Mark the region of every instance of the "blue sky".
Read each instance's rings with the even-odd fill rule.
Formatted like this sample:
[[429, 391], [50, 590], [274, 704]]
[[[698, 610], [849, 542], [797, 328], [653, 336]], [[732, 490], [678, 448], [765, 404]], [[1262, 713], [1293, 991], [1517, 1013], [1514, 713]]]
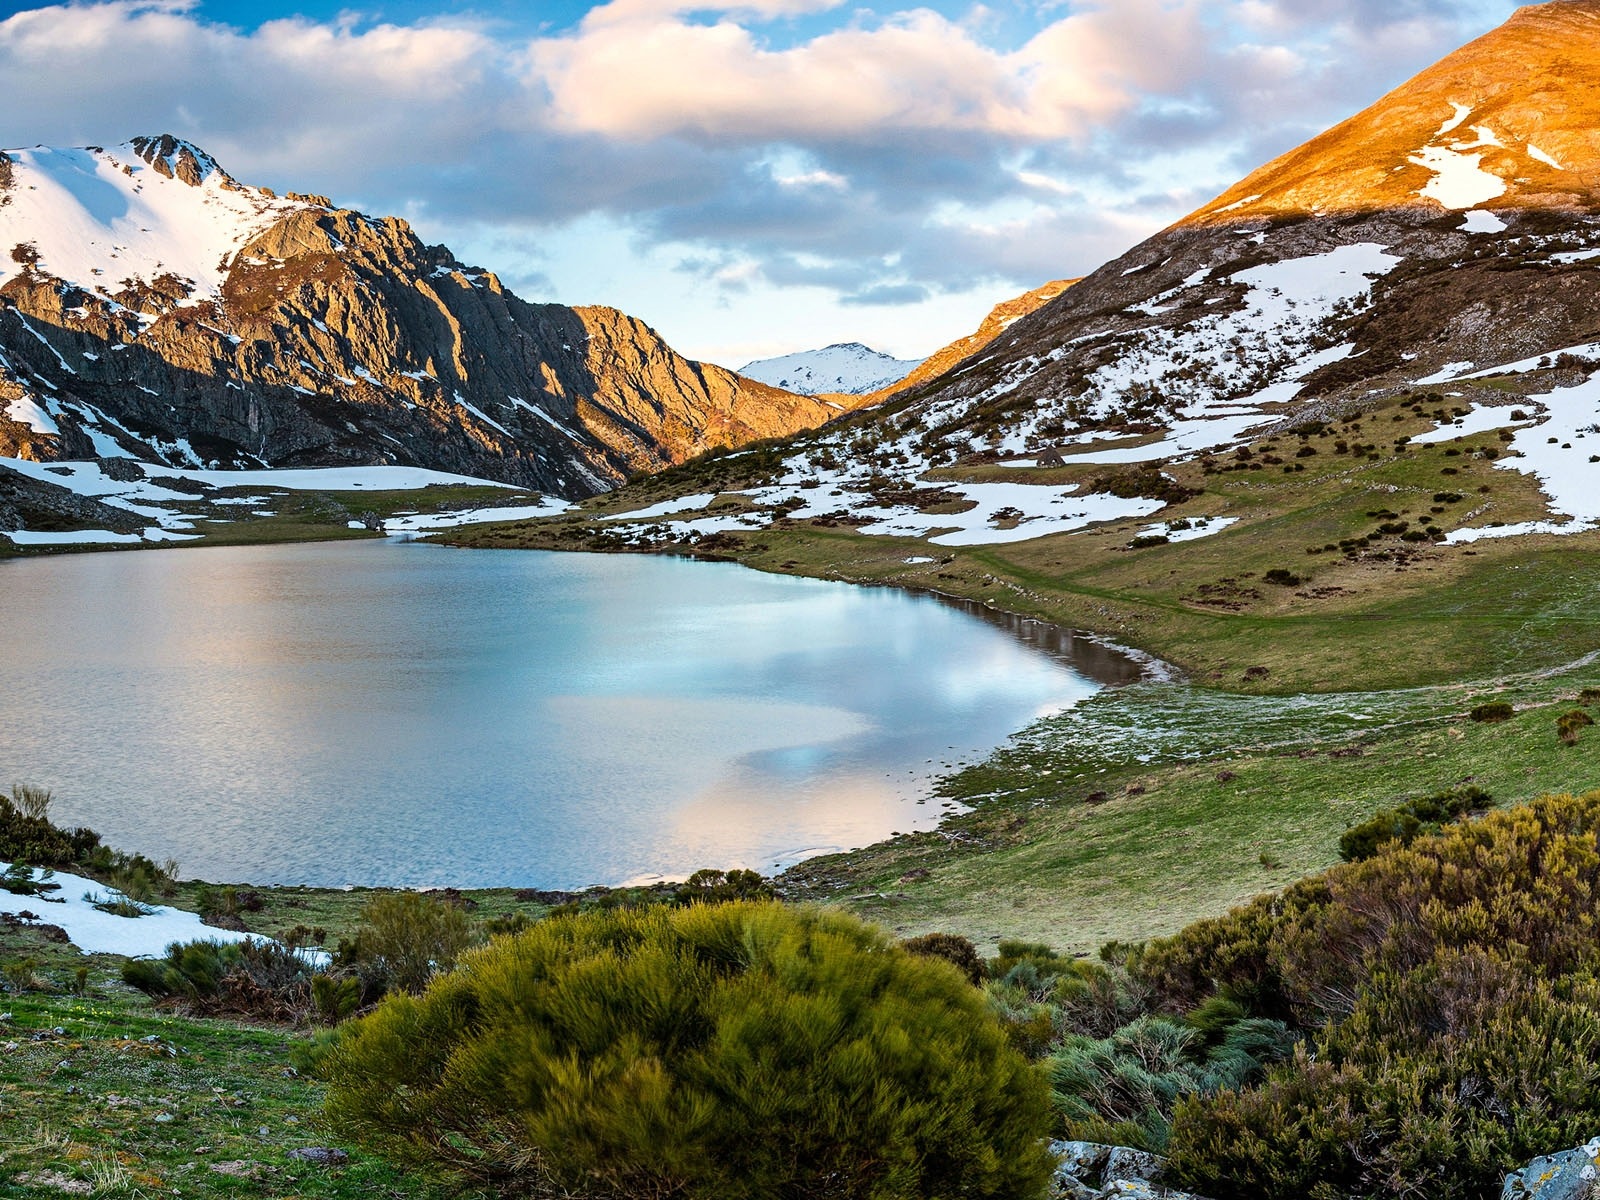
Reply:
[[853, 339], [902, 357], [918, 357], [971, 330], [993, 302], [1052, 279], [1084, 273], [1201, 204], [1255, 166], [1344, 117], [1513, 11], [1504, 0], [1023, 0], [842, 3], [833, 0], [610, 0], [604, 3], [412, 0], [350, 5], [321, 0], [281, 5], [232, 0], [97, 0], [57, 5], [0, 6], [0, 145], [111, 143], [142, 133], [173, 132], [203, 145], [242, 181], [321, 193], [370, 212], [399, 214], [531, 299], [611, 304], [648, 321], [684, 352], [724, 364]]

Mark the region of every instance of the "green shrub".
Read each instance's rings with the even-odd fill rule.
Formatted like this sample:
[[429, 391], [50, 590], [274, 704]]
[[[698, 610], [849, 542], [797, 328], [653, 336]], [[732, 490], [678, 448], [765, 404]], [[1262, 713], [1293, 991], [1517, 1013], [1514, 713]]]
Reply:
[[370, 982], [380, 990], [396, 989], [419, 993], [435, 973], [449, 970], [476, 938], [463, 908], [417, 892], [399, 892], [377, 896], [363, 908], [355, 941], [342, 946], [340, 958], [347, 964], [363, 967]]
[[209, 1015], [231, 1013], [284, 1022], [299, 1022], [312, 1010], [314, 966], [299, 953], [267, 940], [251, 940], [227, 943], [205, 940], [171, 944], [163, 959], [132, 959], [123, 964], [123, 982], [159, 999], [180, 1001], [196, 1012]]
[[11, 862], [19, 860], [42, 866], [62, 867], [74, 865], [99, 842], [93, 831], [81, 829], [69, 832], [55, 827], [47, 818], [52, 797], [48, 791], [17, 784], [10, 795], [0, 792], [0, 860]]
[[11, 805], [26, 819], [36, 821], [48, 821], [49, 809], [53, 801], [53, 793], [47, 789], [28, 784], [18, 783], [13, 785], [10, 800]]
[[845, 915], [741, 901], [733, 904], [590, 912], [554, 918], [473, 952], [419, 997], [391, 995], [373, 1013], [348, 1024], [320, 1069], [329, 1081], [328, 1116], [338, 1131], [403, 1162], [438, 1165], [527, 1194], [745, 1200], [1032, 1196], [1040, 1194], [1051, 1170], [1039, 1140], [1049, 1126], [1041, 1075], [1010, 1050], [981, 996], [948, 966], [901, 952], [877, 931]]
[[1171, 1018], [1143, 1016], [1102, 1039], [1070, 1036], [1050, 1055], [1052, 1098], [1063, 1119], [1066, 1138], [1133, 1146], [1157, 1152], [1166, 1151], [1174, 1106], [1180, 1097], [1235, 1089], [1262, 1076], [1267, 1066], [1291, 1054], [1297, 1039], [1282, 1022], [1236, 1017], [1224, 1026], [1214, 1042], [1205, 1029]]
[[1386, 843], [1372, 856], [1140, 952], [1132, 961], [1159, 999], [1233, 987], [1235, 979], [1255, 979], [1255, 996], [1273, 996], [1310, 1040], [1311, 1052], [1272, 1069], [1260, 1085], [1180, 1100], [1175, 1109], [1169, 1147], [1178, 1181], [1194, 1189], [1275, 1200], [1412, 1195], [1465, 1200], [1498, 1195], [1502, 1170], [1552, 1148], [1581, 1141], [1600, 1123], [1600, 1100], [1592, 1065], [1600, 1046], [1600, 797], [1552, 796], [1402, 845]]
[[912, 954], [942, 959], [955, 965], [974, 986], [981, 983], [985, 974], [985, 964], [976, 947], [969, 939], [956, 935], [935, 932], [904, 940], [900, 944], [903, 949]]
[[1557, 719], [1557, 730], [1559, 739], [1565, 744], [1570, 745], [1576, 744], [1581, 729], [1594, 725], [1593, 719], [1581, 709], [1573, 709]]
[[317, 974], [311, 977], [311, 994], [314, 1008], [318, 1017], [327, 1024], [333, 1025], [349, 1017], [360, 1007], [363, 993], [361, 979], [354, 977], [336, 977], [326, 974]]
[[1508, 701], [1490, 701], [1475, 706], [1469, 712], [1470, 719], [1475, 722], [1486, 723], [1497, 723], [1509, 720], [1515, 715], [1514, 706]]
[[1485, 810], [1495, 803], [1490, 795], [1475, 786], [1441, 792], [1432, 796], [1406, 802], [1393, 809], [1381, 810], [1371, 818], [1346, 830], [1339, 842], [1340, 857], [1347, 863], [1372, 858], [1382, 844], [1393, 842], [1408, 846], [1420, 835], [1437, 833], [1443, 825], [1471, 812]]
[[737, 869], [727, 872], [710, 868], [697, 871], [675, 889], [674, 900], [680, 904], [703, 902], [723, 902], [735, 900], [772, 898], [773, 892], [769, 881], [757, 872], [745, 869]]

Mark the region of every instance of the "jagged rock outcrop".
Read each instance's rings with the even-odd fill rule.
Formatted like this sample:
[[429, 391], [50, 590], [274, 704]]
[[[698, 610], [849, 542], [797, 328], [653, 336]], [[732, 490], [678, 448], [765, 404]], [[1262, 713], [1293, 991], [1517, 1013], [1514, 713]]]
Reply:
[[113, 149], [14, 151], [0, 162], [0, 455], [46, 460], [127, 454], [173, 465], [416, 465], [510, 482], [573, 498], [604, 491], [634, 472], [657, 470], [711, 448], [791, 433], [829, 420], [838, 408], [684, 359], [643, 323], [609, 308], [527, 303], [505, 289], [493, 273], [461, 264], [445, 247], [424, 245], [405, 222], [332, 207], [325, 198], [244, 187], [199, 148], [165, 134]]

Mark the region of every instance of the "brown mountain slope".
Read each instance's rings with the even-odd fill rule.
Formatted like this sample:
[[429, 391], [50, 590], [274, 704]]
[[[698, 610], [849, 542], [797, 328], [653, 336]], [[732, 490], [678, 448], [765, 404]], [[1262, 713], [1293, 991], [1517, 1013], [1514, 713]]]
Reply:
[[[1286, 477], [1310, 472], [1301, 457], [1325, 452], [1348, 487], [1394, 495], [1397, 482], [1363, 483], [1364, 466], [1454, 436], [1420, 419], [1459, 420], [1482, 440], [1443, 453], [1536, 477], [1550, 520], [1503, 520], [1481, 507], [1462, 508], [1460, 540], [1600, 529], [1600, 459], [1589, 443], [1600, 422], [1600, 200], [1585, 182], [1600, 176], [1600, 140], [1583, 127], [1600, 96], [1600, 0], [1521, 11], [1507, 26], [1422, 74], [1361, 115], [1266, 168], [1196, 215], [1147, 240], [1000, 332], [982, 351], [823, 431], [798, 439], [757, 499], [776, 521], [835, 520], [844, 506], [861, 533], [937, 534], [939, 546], [979, 545], [1103, 531], [1108, 522], [1143, 520], [1184, 501], [1195, 478], [1217, 476], [1231, 522], [1277, 519], [1233, 473], [1267, 468]], [[1437, 478], [1408, 482], [1430, 520], [1456, 502], [1427, 498], [1462, 470], [1448, 461]], [[1344, 436], [1324, 450], [1276, 443], [1287, 430], [1310, 436], [1338, 421]], [[1399, 408], [1366, 429], [1361, 423], [1375, 408]], [[1182, 541], [1222, 531], [1182, 526]], [[1341, 547], [1331, 526], [1316, 553]]]
[[992, 309], [974, 333], [949, 344], [933, 354], [901, 381], [889, 387], [863, 397], [856, 397], [858, 405], [864, 407], [919, 385], [948, 371], [977, 354], [1018, 321], [1053, 300], [1079, 280], [1073, 279], [1053, 281], [998, 304]]
[[1487, 208], [1592, 206], [1600, 192], [1600, 41], [1600, 1], [1552, 0], [1520, 9], [1507, 23], [1450, 55], [1355, 116], [1261, 168], [1186, 220], [1189, 224], [1406, 207], [1429, 207], [1430, 156], [1458, 168], [1471, 180], [1474, 166], [1492, 178], [1481, 181]]
[[[1230, 444], [1250, 423], [1431, 380], [1580, 347], [1600, 338], [1600, 196], [1591, 185], [1600, 178], [1600, 0], [1559, 0], [1519, 11], [1506, 25], [1442, 60], [1353, 118], [1262, 168], [1207, 206], [1101, 268], [996, 337], [978, 357], [899, 391], [883, 415], [902, 427], [937, 409], [933, 462], [1004, 447], [1020, 453], [1098, 432], [1148, 436], [1161, 428], [1187, 431], [1168, 447], [1189, 451]], [[1128, 448], [1120, 461], [1158, 461], [1159, 453]]]

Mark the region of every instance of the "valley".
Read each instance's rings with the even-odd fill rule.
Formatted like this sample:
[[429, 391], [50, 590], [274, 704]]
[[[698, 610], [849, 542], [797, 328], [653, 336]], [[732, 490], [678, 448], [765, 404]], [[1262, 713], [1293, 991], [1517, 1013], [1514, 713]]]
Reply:
[[[184, 138], [0, 153], [0, 405], [1, 769], [21, 781], [0, 796], [0, 1190], [9, 1196], [578, 1197], [1171, 1200], [1579, 1200], [1600, 1161], [1600, 841], [1600, 141], [1595, 136], [1600, 0], [1537, 3], [1093, 270], [1039, 256], [1039, 283], [927, 358], [898, 358], [851, 340], [726, 368], [684, 357], [644, 322], [603, 305], [532, 304], [400, 220], [240, 183]], [[897, 251], [875, 258], [876, 286], [808, 244], [759, 264], [751, 247], [825, 195], [844, 201], [856, 181], [791, 146], [763, 146], [713, 209], [747, 241], [655, 243], [653, 262], [727, 298], [833, 279], [840, 307], [933, 301]], [[1023, 154], [1004, 169], [1064, 211], [1082, 198]], [[952, 200], [931, 220], [952, 263], [970, 253]], [[716, 114], [701, 109], [673, 152], [716, 144]], [[568, 45], [627, 16], [606, 8], [560, 36]], [[769, 176], [783, 203], [756, 221], [752, 196]], [[700, 30], [739, 40], [721, 9]], [[1024, 208], [981, 209], [992, 231]]]

